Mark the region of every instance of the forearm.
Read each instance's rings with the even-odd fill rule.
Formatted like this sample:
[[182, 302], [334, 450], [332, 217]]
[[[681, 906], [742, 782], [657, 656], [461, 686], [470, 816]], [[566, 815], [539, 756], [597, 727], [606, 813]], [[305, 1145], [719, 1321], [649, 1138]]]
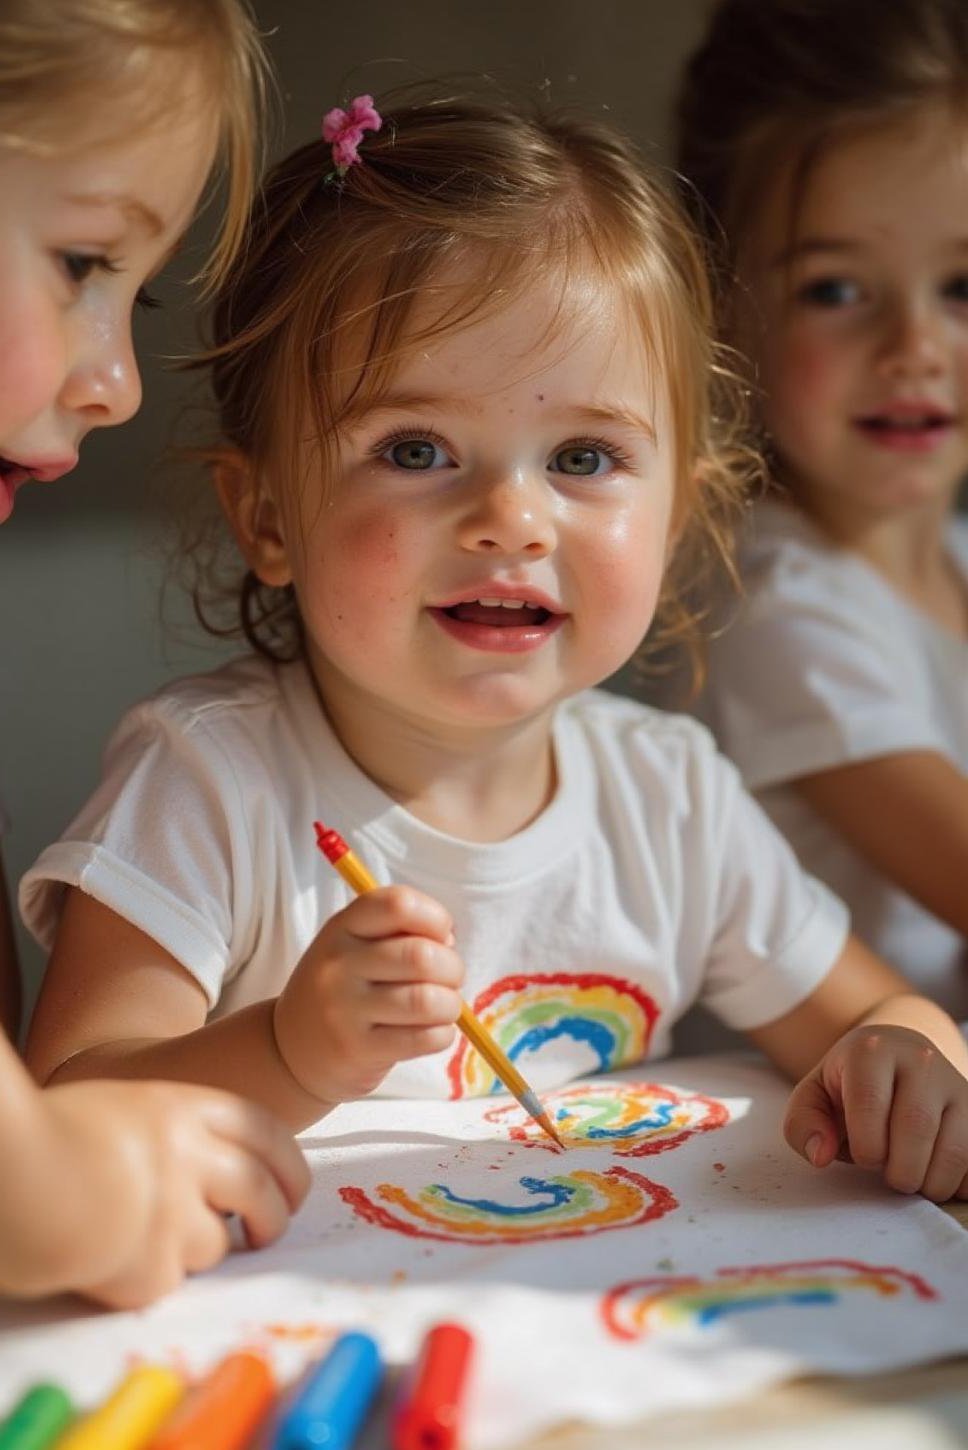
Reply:
[[105, 1077], [179, 1081], [226, 1089], [267, 1107], [296, 1132], [330, 1112], [336, 1104], [323, 1102], [307, 1093], [291, 1074], [277, 1047], [273, 1026], [273, 998], [253, 1005], [183, 1035], [160, 1039], [105, 1042], [73, 1054], [50, 1074], [49, 1083]]

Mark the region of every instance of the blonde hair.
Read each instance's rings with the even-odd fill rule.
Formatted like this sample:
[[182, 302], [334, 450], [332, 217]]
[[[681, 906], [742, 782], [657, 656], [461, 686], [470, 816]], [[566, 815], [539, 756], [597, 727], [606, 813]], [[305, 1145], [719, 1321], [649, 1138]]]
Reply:
[[126, 106], [131, 132], [160, 122], [172, 107], [187, 56], [198, 63], [206, 79], [206, 95], [219, 119], [219, 168], [228, 181], [226, 206], [215, 242], [199, 276], [210, 287], [222, 280], [242, 243], [259, 165], [257, 155], [267, 92], [267, 62], [245, 0], [0, 0], [0, 146], [46, 154], [69, 146], [80, 125], [86, 143], [98, 118], [91, 99], [104, 98], [112, 124], [119, 101]]
[[[363, 141], [360, 164], [334, 180], [330, 150], [320, 140], [295, 151], [269, 174], [253, 212], [246, 251], [216, 296], [213, 345], [207, 356], [224, 441], [242, 451], [267, 489], [292, 486], [310, 412], [312, 441], [324, 470], [338, 451], [338, 429], [384, 388], [403, 352], [508, 306], [541, 271], [561, 278], [562, 313], [575, 282], [604, 286], [627, 298], [653, 360], [668, 382], [677, 469], [677, 514], [688, 521], [661, 602], [666, 619], [682, 629], [688, 614], [682, 580], [704, 556], [727, 553], [729, 505], [742, 493], [753, 455], [735, 440], [739, 405], [733, 375], [721, 366], [711, 335], [711, 301], [701, 253], [676, 200], [639, 165], [627, 140], [607, 124], [569, 116], [526, 112], [509, 103], [441, 99], [412, 102], [385, 112], [383, 131]], [[263, 586], [250, 572], [242, 586], [238, 630], [255, 648], [278, 659], [301, 651], [300, 621], [293, 592]], [[467, 264], [467, 285], [449, 289], [436, 320], [419, 334], [410, 325], [415, 302], [454, 262]], [[365, 337], [364, 360], [349, 370], [345, 363], [347, 332]], [[203, 590], [195, 598], [202, 620], [210, 619]]]

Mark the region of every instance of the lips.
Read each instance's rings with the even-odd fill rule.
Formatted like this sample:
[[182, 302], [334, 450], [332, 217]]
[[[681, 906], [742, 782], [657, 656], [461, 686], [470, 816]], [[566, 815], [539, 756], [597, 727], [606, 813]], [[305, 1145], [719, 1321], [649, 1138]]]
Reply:
[[889, 407], [857, 418], [854, 425], [875, 445], [904, 452], [929, 452], [944, 442], [960, 420], [950, 412], [930, 404], [912, 404]]
[[446, 633], [472, 648], [491, 651], [522, 652], [538, 648], [559, 629], [567, 617], [547, 596], [530, 590], [519, 590], [515, 593], [491, 586], [472, 596], [466, 594], [449, 602], [431, 606], [429, 612]]

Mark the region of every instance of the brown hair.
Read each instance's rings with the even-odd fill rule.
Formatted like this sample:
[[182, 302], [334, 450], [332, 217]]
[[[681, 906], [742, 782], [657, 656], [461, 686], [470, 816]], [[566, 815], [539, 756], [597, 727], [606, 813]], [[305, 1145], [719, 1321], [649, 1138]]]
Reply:
[[197, 61], [206, 80], [206, 96], [219, 119], [220, 169], [227, 179], [227, 205], [211, 254], [200, 275], [211, 286], [221, 279], [243, 240], [258, 167], [256, 140], [260, 133], [266, 93], [267, 63], [245, 0], [0, 0], [0, 145], [45, 153], [70, 145], [79, 126], [86, 142], [99, 117], [91, 101], [105, 97], [105, 109], [114, 125], [118, 101], [125, 105], [132, 130], [150, 126], [165, 118], [188, 56]]
[[[293, 485], [308, 409], [315, 462], [325, 468], [338, 450], [338, 427], [385, 386], [402, 354], [422, 340], [409, 325], [416, 296], [438, 285], [440, 270], [454, 260], [467, 263], [467, 284], [441, 295], [441, 313], [425, 334], [439, 337], [510, 303], [544, 268], [561, 277], [563, 313], [574, 281], [591, 280], [623, 293], [643, 329], [644, 342], [669, 382], [680, 517], [690, 520], [675, 559], [679, 580], [704, 556], [727, 548], [726, 508], [740, 491], [751, 455], [733, 443], [734, 379], [720, 365], [710, 336], [711, 304], [701, 253], [674, 197], [638, 164], [629, 143], [608, 125], [565, 115], [534, 114], [509, 103], [440, 99], [412, 102], [385, 113], [383, 130], [362, 142], [362, 163], [334, 180], [329, 148], [319, 140], [294, 152], [270, 173], [253, 211], [247, 248], [216, 298], [213, 347], [207, 355], [224, 441], [245, 453], [261, 485], [277, 492]], [[255, 648], [276, 658], [293, 657], [302, 646], [294, 593], [265, 586], [249, 573], [242, 589], [240, 629]], [[365, 361], [349, 370], [345, 364], [347, 328], [366, 331]], [[666, 613], [682, 628], [685, 607], [672, 580], [665, 590]]]
[[686, 202], [721, 263], [720, 283], [728, 288], [744, 233], [744, 220], [754, 212], [757, 193], [781, 167], [794, 163], [794, 206], [812, 165], [830, 141], [893, 121], [929, 102], [944, 102], [963, 115], [968, 111], [968, 4], [963, 0], [720, 0], [705, 38], [687, 66], [678, 101], [678, 161]]

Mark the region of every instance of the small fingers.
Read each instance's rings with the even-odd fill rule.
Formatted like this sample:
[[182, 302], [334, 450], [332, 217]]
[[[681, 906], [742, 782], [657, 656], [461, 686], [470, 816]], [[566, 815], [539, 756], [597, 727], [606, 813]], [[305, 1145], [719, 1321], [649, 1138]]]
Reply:
[[815, 1167], [826, 1167], [836, 1155], [839, 1144], [839, 1134], [835, 1109], [823, 1084], [818, 1075], [810, 1074], [795, 1087], [790, 1097], [784, 1121], [784, 1136], [791, 1147]]
[[446, 944], [453, 936], [453, 920], [441, 903], [412, 887], [392, 885], [369, 892], [357, 898], [331, 921], [341, 930], [358, 939], [373, 940], [400, 935], [421, 936]]
[[968, 1126], [963, 1115], [950, 1104], [942, 1116], [929, 1165], [920, 1186], [923, 1195], [934, 1202], [941, 1203], [957, 1197], [968, 1198]]
[[[279, 1182], [263, 1161], [227, 1142], [213, 1148], [206, 1161], [206, 1203], [211, 1211], [206, 1215], [207, 1223], [193, 1222], [191, 1238], [186, 1248], [186, 1267], [191, 1270], [209, 1267], [224, 1256], [229, 1242], [224, 1215], [237, 1214], [244, 1224], [248, 1243], [253, 1247], [262, 1247], [281, 1236], [289, 1222], [290, 1208]], [[216, 1241], [215, 1226], [221, 1236]]]
[[895, 1056], [881, 1034], [875, 1030], [857, 1031], [844, 1057], [841, 1073], [845, 1130], [851, 1159], [860, 1168], [881, 1169], [888, 1159], [892, 1105], [895, 1091]]
[[464, 975], [464, 966], [461, 958], [452, 948], [423, 936], [406, 935], [384, 940], [366, 952], [365, 978], [372, 983], [434, 983], [453, 990], [460, 986]]
[[[884, 1169], [884, 1181], [899, 1193], [912, 1194], [922, 1190], [938, 1147], [939, 1132], [945, 1108], [945, 1100], [940, 1087], [931, 1071], [934, 1050], [929, 1047], [922, 1061], [907, 1065], [897, 1076], [890, 1116], [889, 1146]], [[939, 1175], [944, 1176], [943, 1162], [939, 1162]]]
[[206, 1119], [210, 1127], [273, 1177], [290, 1211], [294, 1213], [305, 1197], [310, 1184], [310, 1172], [304, 1156], [289, 1130], [271, 1113], [261, 1106], [230, 1094], [213, 1090], [207, 1095]]
[[380, 1054], [390, 1063], [445, 1051], [453, 1045], [456, 1029], [451, 1024], [442, 1026], [412, 1027], [377, 1026], [373, 1030], [373, 1042], [379, 1045]]
[[377, 985], [372, 988], [368, 1004], [368, 1014], [373, 1027], [399, 1027], [430, 1028], [450, 1026], [456, 1022], [461, 1010], [461, 997], [452, 988], [425, 981], [413, 981], [397, 985]]

